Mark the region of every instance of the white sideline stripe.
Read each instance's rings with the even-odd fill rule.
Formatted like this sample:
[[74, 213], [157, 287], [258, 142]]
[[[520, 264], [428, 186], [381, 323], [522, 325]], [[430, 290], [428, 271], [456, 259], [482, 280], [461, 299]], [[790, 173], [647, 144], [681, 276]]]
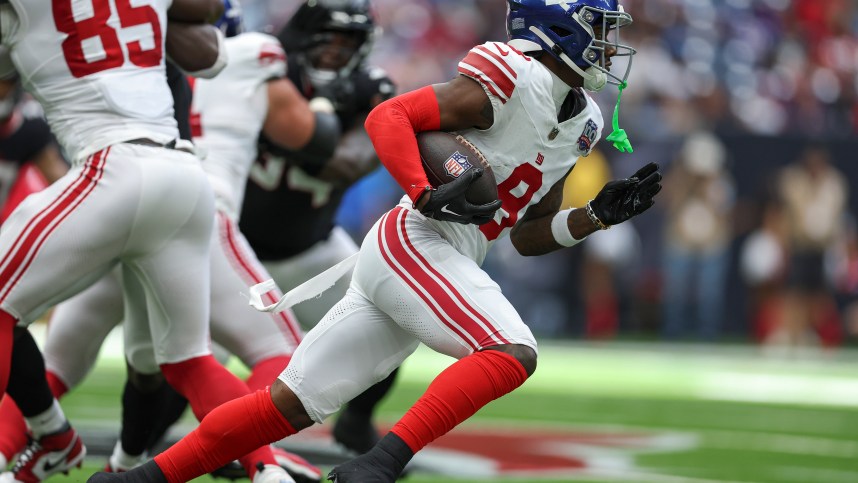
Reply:
[[811, 455], [834, 458], [854, 459], [858, 458], [858, 441], [812, 436], [800, 436], [776, 433], [736, 431], [701, 430], [696, 432], [703, 437], [703, 447], [712, 447], [724, 449], [733, 449], [784, 454]]
[[789, 466], [781, 466], [774, 469], [771, 473], [780, 481], [787, 481], [804, 483], [808, 482], [821, 483], [832, 483], [851, 482], [858, 481], [858, 472], [845, 470], [815, 467]]
[[728, 372], [718, 372], [703, 375], [694, 394], [702, 399], [784, 404], [815, 404], [829, 406], [837, 406], [858, 407], [858, 380], [853, 379], [829, 377], [818, 375], [804, 376], [800, 375], [750, 374]]

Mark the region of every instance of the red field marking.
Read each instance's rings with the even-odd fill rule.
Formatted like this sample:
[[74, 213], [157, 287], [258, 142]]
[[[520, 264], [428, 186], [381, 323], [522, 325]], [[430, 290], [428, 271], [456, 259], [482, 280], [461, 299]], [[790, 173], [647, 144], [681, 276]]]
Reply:
[[[415, 457], [416, 468], [442, 474], [461, 475], [463, 466], [467, 467], [470, 476], [479, 477], [506, 476], [555, 478], [559, 475], [581, 476], [605, 471], [636, 472], [642, 469], [635, 464], [635, 456], [650, 453], [686, 451], [698, 445], [695, 436], [683, 433], [607, 428], [558, 428], [511, 426], [492, 427], [479, 423], [464, 425], [434, 442]], [[313, 428], [288, 439], [298, 443], [298, 439], [316, 443], [331, 441], [328, 425]]]

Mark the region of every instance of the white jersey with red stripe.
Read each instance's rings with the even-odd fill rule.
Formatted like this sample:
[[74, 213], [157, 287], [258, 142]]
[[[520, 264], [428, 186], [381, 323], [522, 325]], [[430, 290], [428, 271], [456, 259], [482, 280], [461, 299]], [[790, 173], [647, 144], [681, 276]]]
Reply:
[[24, 86], [43, 106], [52, 130], [70, 157], [77, 162], [108, 146], [136, 138], [146, 138], [165, 143], [178, 137], [171, 96], [165, 76], [164, 45], [167, 24], [166, 13], [172, 0], [142, 0], [132, 3], [128, 0], [96, 0], [89, 2], [66, 0], [11, 0], [0, 7], [3, 45], [11, 49], [11, 58]]
[[[531, 205], [538, 203], [548, 191], [570, 171], [579, 157], [588, 155], [600, 137], [603, 126], [603, 119], [599, 108], [591, 98], [585, 95], [588, 104], [578, 115], [558, 123], [558, 114], [571, 88], [539, 62], [501, 42], [489, 42], [472, 49], [458, 65], [458, 73], [473, 79], [483, 87], [492, 103], [494, 114], [494, 124], [487, 130], [471, 129], [459, 132], [480, 150], [492, 168], [502, 205], [491, 222], [481, 226], [427, 220], [461, 252], [478, 263], [482, 262], [488, 249], [495, 240], [506, 235]], [[405, 197], [400, 206], [410, 207], [412, 202]]]
[[[209, 265], [211, 277], [203, 286], [210, 286], [211, 338], [252, 368], [262, 362], [290, 355], [301, 339], [302, 333], [292, 312], [272, 314], [248, 310], [246, 300], [238, 295], [250, 286], [271, 278], [239, 230], [236, 219], [236, 211], [250, 166], [255, 158], [256, 140], [267, 111], [266, 79], [284, 75], [284, 55], [276, 39], [265, 34], [246, 34], [225, 40], [230, 62], [215, 80], [196, 80], [191, 122], [196, 142], [209, 152], [202, 164], [216, 195], [215, 229], [211, 233]], [[54, 329], [46, 343], [46, 365], [70, 387], [79, 383], [95, 363], [95, 355], [110, 330], [122, 320], [125, 309], [119, 283], [115, 276], [108, 276], [56, 308], [52, 321]], [[126, 361], [143, 374], [158, 371], [158, 360], [172, 360], [175, 354], [164, 350], [154, 354], [152, 338], [146, 335], [147, 327], [125, 325]], [[280, 295], [273, 292], [266, 297], [274, 298]]]
[[194, 83], [194, 94], [192, 106], [192, 123], [194, 139], [198, 147], [205, 152], [204, 168], [207, 172], [221, 208], [235, 219], [240, 210], [247, 177], [257, 154], [257, 140], [268, 111], [267, 81], [285, 76], [286, 71], [285, 54], [278, 40], [270, 35], [252, 32], [226, 39], [225, 44], [230, 61], [226, 68], [214, 79], [197, 79]]

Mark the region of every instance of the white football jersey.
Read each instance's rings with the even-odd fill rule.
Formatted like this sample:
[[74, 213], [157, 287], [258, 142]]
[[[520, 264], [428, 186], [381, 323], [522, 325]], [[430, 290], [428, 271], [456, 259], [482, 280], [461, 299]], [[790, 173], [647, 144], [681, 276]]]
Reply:
[[167, 23], [166, 14], [172, 0], [93, 0], [92, 0], [12, 0], [0, 7], [0, 31], [3, 45], [10, 49], [11, 58], [24, 86], [43, 106], [51, 129], [72, 159], [80, 160], [110, 145], [137, 138], [146, 138], [165, 143], [178, 137], [177, 125], [173, 117], [173, 101], [165, 78], [164, 46]]
[[228, 66], [213, 79], [197, 79], [194, 83], [194, 93], [192, 105], [192, 124], [194, 139], [198, 147], [206, 152], [203, 167], [208, 173], [220, 207], [235, 219], [239, 212], [249, 171], [257, 155], [257, 141], [268, 111], [267, 81], [284, 76], [286, 72], [285, 54], [278, 40], [270, 35], [253, 32], [226, 39], [225, 43], [229, 59]]
[[[602, 134], [603, 120], [600, 110], [593, 100], [585, 95], [588, 104], [579, 114], [563, 122], [558, 122], [558, 113], [571, 88], [539, 62], [503, 43], [489, 42], [472, 49], [458, 65], [458, 72], [477, 81], [484, 88], [492, 103], [494, 112], [494, 124], [487, 130], [469, 129], [459, 133], [479, 149], [490, 164], [498, 186], [498, 192], [502, 205], [491, 222], [481, 226], [429, 220], [463, 254], [481, 263], [492, 243], [509, 232], [530, 206], [539, 202], [557, 182], [569, 172], [579, 157], [588, 155]], [[458, 156], [452, 161], [477, 165], [479, 160], [462, 160]], [[406, 195], [402, 203], [410, 207], [411, 202]]]

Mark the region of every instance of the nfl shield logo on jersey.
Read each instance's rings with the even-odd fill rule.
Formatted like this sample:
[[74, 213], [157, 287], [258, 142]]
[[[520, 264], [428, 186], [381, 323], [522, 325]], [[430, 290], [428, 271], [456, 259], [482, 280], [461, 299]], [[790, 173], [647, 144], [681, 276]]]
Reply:
[[456, 151], [452, 156], [445, 161], [444, 166], [447, 174], [457, 179], [462, 174], [473, 166], [468, 162], [467, 157]]
[[591, 118], [586, 123], [583, 131], [578, 141], [578, 148], [583, 156], [587, 156], [590, 152], [597, 137], [598, 126]]

